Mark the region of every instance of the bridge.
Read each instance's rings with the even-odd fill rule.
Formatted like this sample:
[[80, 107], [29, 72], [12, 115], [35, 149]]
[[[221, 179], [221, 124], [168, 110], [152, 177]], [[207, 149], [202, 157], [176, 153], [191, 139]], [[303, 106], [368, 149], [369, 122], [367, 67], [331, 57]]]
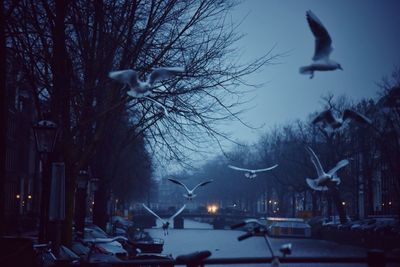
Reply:
[[[214, 226], [214, 229], [222, 229], [228, 226], [243, 220], [243, 219], [251, 217], [250, 215], [248, 216], [236, 214], [223, 214], [217, 213], [213, 214], [209, 213], [200, 213], [184, 212], [177, 216], [174, 220], [174, 225], [178, 225], [183, 224], [182, 220], [185, 219], [195, 219], [193, 220], [199, 219], [203, 222], [207, 222]], [[142, 213], [133, 215], [133, 221], [137, 227], [146, 228], [151, 227], [156, 225], [156, 218], [152, 215], [148, 213]], [[155, 212], [162, 218], [166, 218], [167, 219], [172, 216], [174, 212], [160, 211], [159, 213]]]

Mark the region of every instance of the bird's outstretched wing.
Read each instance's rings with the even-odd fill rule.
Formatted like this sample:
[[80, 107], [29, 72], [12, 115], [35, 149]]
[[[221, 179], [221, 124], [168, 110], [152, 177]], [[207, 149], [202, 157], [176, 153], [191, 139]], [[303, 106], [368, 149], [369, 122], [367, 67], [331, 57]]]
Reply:
[[146, 210], [157, 218], [159, 219], [164, 223], [165, 221], [154, 212], [143, 203], [142, 204], [142, 205]]
[[168, 178], [168, 180], [176, 184], [180, 185], [185, 188], [185, 190], [189, 193], [190, 190], [189, 190], [187, 186], [178, 180], [172, 178]]
[[208, 180], [210, 181], [206, 181], [198, 184], [192, 189], [193, 192], [199, 187], [203, 186], [212, 182], [214, 181], [212, 180]]
[[347, 119], [352, 119], [359, 123], [364, 124], [372, 124], [372, 120], [367, 117], [355, 111], [349, 109], [345, 109], [343, 113], [343, 121], [345, 121]]
[[322, 23], [314, 13], [310, 10], [309, 9], [306, 13], [306, 17], [310, 28], [315, 38], [315, 50], [313, 58], [313, 60], [317, 60], [322, 59], [329, 58], [329, 55], [333, 49], [331, 45], [332, 41], [330, 36], [328, 32]]
[[267, 168], [259, 169], [254, 170], [254, 172], [262, 172], [271, 170], [276, 168], [277, 166], [278, 168], [278, 164], [276, 164], [272, 166]]
[[349, 161], [346, 159], [339, 161], [334, 168], [331, 169], [328, 173], [328, 174], [332, 176], [340, 169], [344, 167], [349, 164]]
[[228, 165], [229, 168], [236, 170], [249, 172], [253, 171], [250, 169], [240, 168], [232, 165]]
[[175, 75], [182, 73], [186, 70], [185, 69], [180, 67], [164, 67], [162, 68], [154, 68], [149, 77], [148, 81], [150, 85], [152, 85], [156, 82], [170, 78]]
[[312, 147], [307, 146], [306, 149], [309, 153], [310, 154], [310, 158], [317, 172], [317, 175], [320, 176], [324, 174], [324, 171], [318, 158], [314, 152], [311, 148]]
[[322, 112], [313, 119], [312, 123], [315, 124], [322, 122], [325, 122], [329, 124], [333, 124], [336, 120], [334, 116], [333, 115], [331, 110], [326, 110]]
[[183, 205], [176, 213], [169, 218], [169, 220], [172, 220], [177, 216], [185, 209], [186, 205]]
[[125, 70], [115, 71], [109, 72], [109, 78], [116, 80], [124, 84], [128, 84], [131, 88], [135, 88], [139, 86], [137, 72], [133, 70], [129, 69]]

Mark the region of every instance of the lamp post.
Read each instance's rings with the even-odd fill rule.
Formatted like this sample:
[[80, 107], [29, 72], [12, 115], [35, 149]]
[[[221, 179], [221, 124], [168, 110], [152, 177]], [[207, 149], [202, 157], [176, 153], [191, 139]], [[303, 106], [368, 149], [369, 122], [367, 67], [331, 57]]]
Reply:
[[39, 236], [39, 242], [44, 242], [47, 240], [48, 222], [49, 205], [50, 191], [50, 166], [48, 156], [48, 154], [53, 152], [58, 134], [58, 126], [54, 122], [46, 120], [42, 120], [32, 126], [34, 134], [36, 143], [36, 148], [39, 154], [42, 164], [42, 173], [41, 200], [40, 213]]

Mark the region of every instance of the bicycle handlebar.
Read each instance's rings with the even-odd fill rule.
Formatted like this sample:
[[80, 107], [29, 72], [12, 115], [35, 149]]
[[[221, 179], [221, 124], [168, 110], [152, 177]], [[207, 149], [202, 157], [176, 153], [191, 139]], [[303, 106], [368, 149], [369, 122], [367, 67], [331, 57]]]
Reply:
[[253, 236], [253, 233], [247, 233], [245, 234], [244, 234], [238, 237], [238, 241], [242, 241]]

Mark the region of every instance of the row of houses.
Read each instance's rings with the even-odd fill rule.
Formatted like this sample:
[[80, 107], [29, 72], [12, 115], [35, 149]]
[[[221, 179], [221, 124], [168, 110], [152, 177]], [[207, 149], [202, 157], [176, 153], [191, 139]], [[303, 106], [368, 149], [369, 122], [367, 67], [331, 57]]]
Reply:
[[6, 152], [6, 158], [5, 173], [2, 174], [4, 183], [4, 224], [6, 233], [15, 233], [19, 231], [36, 228], [37, 222], [40, 206], [40, 176], [41, 168], [39, 158], [36, 151], [35, 143], [32, 126], [36, 118], [32, 100], [26, 92], [17, 90], [13, 91], [9, 90], [8, 106], [7, 113], [7, 126], [6, 147], [4, 148]]

